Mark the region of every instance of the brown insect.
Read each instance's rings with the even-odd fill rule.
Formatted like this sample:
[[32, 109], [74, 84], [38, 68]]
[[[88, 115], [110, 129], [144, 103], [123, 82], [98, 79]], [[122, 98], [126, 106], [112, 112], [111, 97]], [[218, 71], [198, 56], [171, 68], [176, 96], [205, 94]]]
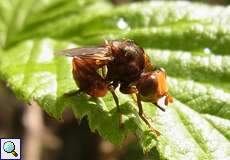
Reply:
[[[173, 98], [168, 95], [168, 89], [166, 79], [166, 73], [164, 69], [158, 69], [154, 70], [148, 58], [143, 49], [136, 44], [131, 40], [116, 40], [112, 41], [107, 41], [101, 46], [95, 47], [79, 48], [67, 49], [59, 52], [58, 54], [73, 57], [72, 63], [73, 67], [72, 71], [74, 79], [76, 83], [80, 89], [76, 92], [84, 92], [93, 97], [104, 97], [109, 90], [112, 94], [114, 99], [117, 107], [117, 110], [120, 116], [120, 124], [122, 127], [121, 118], [122, 114], [119, 105], [119, 100], [114, 91], [120, 84], [120, 91], [125, 94], [135, 94], [137, 103], [139, 110], [139, 115], [144, 122], [148, 125], [150, 129], [158, 135], [161, 135], [158, 131], [151, 127], [151, 126], [143, 112], [141, 101], [151, 102], [152, 103], [162, 110], [165, 111], [162, 107], [157, 104], [157, 101], [164, 96], [166, 96], [165, 101], [165, 106], [173, 102]], [[100, 68], [102, 70], [102, 74], [97, 73]]]

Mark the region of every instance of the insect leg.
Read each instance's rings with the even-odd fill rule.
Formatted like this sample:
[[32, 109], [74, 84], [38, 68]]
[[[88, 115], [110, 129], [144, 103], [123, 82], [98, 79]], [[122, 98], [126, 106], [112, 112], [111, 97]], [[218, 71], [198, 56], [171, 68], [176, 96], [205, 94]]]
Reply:
[[124, 125], [122, 121], [122, 114], [119, 104], [119, 100], [114, 90], [114, 86], [112, 85], [110, 85], [109, 88], [110, 91], [113, 96], [114, 100], [116, 104], [117, 110], [119, 114], [119, 125], [121, 129], [122, 127], [123, 129]]
[[141, 118], [146, 124], [147, 126], [148, 124], [148, 126], [152, 132], [153, 132], [158, 136], [160, 136], [160, 132], [153, 128], [148, 121], [145, 116], [143, 112], [142, 104], [141, 103], [141, 99], [139, 94], [137, 94], [137, 103], [139, 111], [139, 115]]

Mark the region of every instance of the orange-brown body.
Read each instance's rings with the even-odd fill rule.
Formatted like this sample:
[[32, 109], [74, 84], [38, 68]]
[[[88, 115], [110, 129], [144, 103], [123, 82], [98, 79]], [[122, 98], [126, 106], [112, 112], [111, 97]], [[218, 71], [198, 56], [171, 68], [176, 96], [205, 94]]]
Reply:
[[[100, 57], [95, 53], [93, 57], [87, 57], [87, 53], [83, 56], [73, 56], [73, 76], [77, 84], [81, 90], [94, 97], [101, 97], [105, 96], [108, 90], [108, 85], [113, 85], [115, 89], [120, 83], [120, 92], [129, 94], [134, 93], [139, 93], [142, 101], [146, 101], [155, 103], [159, 99], [164, 96], [168, 96], [168, 89], [166, 79], [166, 72], [162, 69], [153, 71], [153, 68], [148, 58], [143, 49], [138, 46], [132, 41], [112, 41], [106, 43], [100, 51], [105, 53]], [[104, 78], [96, 71], [104, 66], [107, 66], [107, 73]], [[168, 102], [165, 103], [168, 104]]]
[[[80, 90], [94, 97], [104, 97], [109, 89], [113, 95], [119, 111], [120, 113], [118, 99], [114, 91], [119, 84], [120, 86], [120, 92], [127, 94], [137, 94], [138, 99], [139, 114], [144, 121], [150, 126], [147, 120], [144, 118], [140, 101], [144, 101], [151, 102], [157, 105], [160, 109], [165, 110], [158, 106], [157, 102], [161, 97], [166, 96], [165, 103], [167, 106], [169, 102], [172, 102], [172, 97], [168, 95], [168, 90], [166, 78], [166, 74], [164, 69], [158, 69], [154, 70], [147, 56], [144, 52], [145, 51], [131, 40], [125, 40], [121, 41], [106, 41], [104, 45], [97, 47], [77, 48], [64, 50], [59, 53], [74, 57], [72, 62], [73, 66], [73, 76]], [[107, 73], [99, 74], [98, 70], [107, 67]]]

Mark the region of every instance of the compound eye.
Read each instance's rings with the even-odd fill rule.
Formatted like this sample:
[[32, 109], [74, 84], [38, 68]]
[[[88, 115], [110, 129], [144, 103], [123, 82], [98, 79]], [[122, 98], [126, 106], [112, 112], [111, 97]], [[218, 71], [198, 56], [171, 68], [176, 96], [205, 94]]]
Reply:
[[156, 77], [153, 75], [152, 74], [149, 78], [145, 79], [142, 81], [141, 82], [139, 85], [139, 88], [138, 89], [141, 95], [144, 96], [150, 96], [154, 94], [156, 92], [157, 88], [157, 84]]

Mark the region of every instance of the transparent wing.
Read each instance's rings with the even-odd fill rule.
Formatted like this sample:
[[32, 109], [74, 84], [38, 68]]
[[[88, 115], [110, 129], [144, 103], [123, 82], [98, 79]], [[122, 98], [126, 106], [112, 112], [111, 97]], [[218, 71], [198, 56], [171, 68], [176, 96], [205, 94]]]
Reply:
[[63, 50], [54, 54], [59, 55], [63, 55], [71, 57], [78, 57], [83, 59], [85, 58], [90, 59], [107, 60], [112, 60], [113, 58], [110, 50], [108, 49], [110, 48], [104, 47], [88, 47], [84, 48], [75, 48]]

